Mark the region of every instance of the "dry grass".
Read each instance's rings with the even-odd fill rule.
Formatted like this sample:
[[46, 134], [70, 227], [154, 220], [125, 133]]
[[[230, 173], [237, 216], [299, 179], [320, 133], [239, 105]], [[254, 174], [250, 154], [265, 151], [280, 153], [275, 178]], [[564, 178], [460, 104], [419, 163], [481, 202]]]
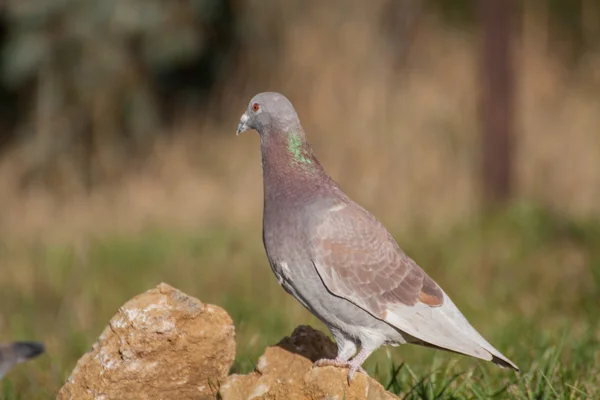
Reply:
[[[155, 151], [139, 171], [124, 171], [120, 181], [89, 196], [62, 182], [63, 197], [50, 196], [43, 188], [18, 195], [12, 177], [24, 156], [16, 150], [0, 163], [0, 205], [7, 211], [0, 219], [0, 230], [13, 237], [73, 239], [85, 232], [133, 232], [149, 224], [176, 227], [195, 227], [215, 224], [233, 226], [253, 226], [259, 221], [261, 200], [258, 140], [250, 134], [236, 139], [233, 133], [237, 120], [253, 93], [264, 90], [281, 90], [294, 101], [319, 158], [350, 195], [390, 225], [404, 231], [441, 232], [478, 212], [479, 151], [477, 116], [478, 99], [476, 57], [477, 36], [441, 27], [437, 20], [427, 17], [418, 28], [405, 72], [393, 71], [390, 48], [394, 46], [379, 28], [382, 10], [376, 7], [351, 7], [340, 22], [333, 6], [314, 5], [303, 18], [291, 18], [281, 33], [281, 48], [275, 52], [276, 64], [262, 59], [259, 44], [252, 44], [235, 77], [224, 89], [224, 103], [210, 106], [224, 110], [222, 119], [187, 117], [175, 130], [180, 133], [174, 141], [156, 143]], [[577, 70], [564, 70], [560, 61], [547, 52], [544, 37], [534, 21], [528, 21], [518, 50], [519, 91], [518, 102], [518, 132], [515, 169], [517, 201], [534, 201], [573, 216], [585, 217], [599, 214], [600, 178], [600, 77], [595, 66], [600, 60], [600, 54], [588, 54]], [[289, 17], [289, 9], [280, 9], [281, 20]], [[73, 170], [66, 160], [64, 171]], [[210, 133], [198, 139], [196, 132]]]

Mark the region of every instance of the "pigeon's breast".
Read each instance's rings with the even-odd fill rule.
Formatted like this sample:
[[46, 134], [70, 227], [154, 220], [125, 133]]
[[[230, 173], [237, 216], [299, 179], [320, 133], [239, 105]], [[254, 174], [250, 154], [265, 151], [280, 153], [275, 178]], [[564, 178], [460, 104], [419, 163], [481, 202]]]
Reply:
[[272, 209], [265, 207], [263, 222], [263, 240], [268, 259], [275, 273], [280, 281], [283, 277], [280, 274], [289, 274], [289, 269], [303, 260], [308, 260], [309, 258], [306, 248], [306, 242], [302, 232], [303, 228], [296, 207]]
[[266, 210], [263, 223], [263, 238], [270, 265], [280, 285], [306, 308], [329, 327], [338, 331], [361, 342], [374, 340], [372, 336], [378, 337], [377, 341], [400, 343], [404, 341], [399, 333], [387, 324], [375, 318], [367, 312], [345, 299], [334, 295], [327, 290], [313, 263], [310, 251], [310, 244], [306, 236], [309, 229], [306, 224], [313, 218], [304, 218], [307, 212], [316, 212], [315, 207], [311, 207], [299, 212], [292, 208], [283, 213], [281, 209], [275, 214], [271, 214]]

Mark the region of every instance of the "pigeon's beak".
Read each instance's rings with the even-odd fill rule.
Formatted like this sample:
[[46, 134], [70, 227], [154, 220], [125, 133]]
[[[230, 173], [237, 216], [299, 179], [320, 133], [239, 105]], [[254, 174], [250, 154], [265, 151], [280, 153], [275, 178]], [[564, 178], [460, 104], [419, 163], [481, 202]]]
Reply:
[[248, 120], [249, 118], [246, 112], [241, 117], [237, 128], [236, 135], [236, 136], [243, 132], [248, 130], [250, 129], [247, 125]]

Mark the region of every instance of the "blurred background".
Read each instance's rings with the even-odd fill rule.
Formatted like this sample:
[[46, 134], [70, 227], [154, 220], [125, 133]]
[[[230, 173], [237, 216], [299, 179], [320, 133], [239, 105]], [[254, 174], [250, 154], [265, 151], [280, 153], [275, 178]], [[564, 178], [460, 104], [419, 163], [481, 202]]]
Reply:
[[233, 371], [248, 372], [264, 349], [303, 322], [324, 328], [279, 287], [266, 262], [261, 241], [262, 189], [258, 135], [251, 132], [235, 138], [235, 128], [252, 95], [264, 91], [281, 91], [294, 103], [319, 160], [344, 190], [385, 224], [406, 251], [444, 287], [476, 328], [526, 372], [519, 377], [489, 369], [481, 363], [427, 349], [381, 350], [367, 362], [367, 369], [393, 390], [404, 393], [430, 379], [439, 366], [468, 372], [449, 387], [532, 398], [565, 392], [571, 398], [594, 397], [600, 383], [600, 103], [600, 2], [593, 0], [375, 0], [287, 1], [267, 0], [5, 0], [0, 9], [0, 340], [44, 340], [49, 354], [16, 369], [0, 387], [3, 398], [53, 398], [83, 352], [90, 347], [121, 303], [164, 280], [195, 297], [226, 307], [236, 322], [239, 354]]

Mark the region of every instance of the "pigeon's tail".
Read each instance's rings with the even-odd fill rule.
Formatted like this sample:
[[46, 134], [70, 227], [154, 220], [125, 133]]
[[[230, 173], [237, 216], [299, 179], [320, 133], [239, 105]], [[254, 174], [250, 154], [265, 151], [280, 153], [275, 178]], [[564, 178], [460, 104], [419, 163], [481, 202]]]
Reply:
[[[514, 370], [517, 372], [521, 372], [517, 365], [500, 353], [488, 343], [492, 350], [490, 350], [482, 346], [487, 353], [482, 355], [480, 352], [476, 352], [466, 349], [457, 349], [456, 346], [451, 347], [442, 347], [416, 338], [415, 340], [410, 342], [411, 343], [423, 346], [455, 353], [474, 357], [488, 361], [490, 361], [501, 368], [509, 368]], [[500, 356], [492, 354], [493, 351]]]
[[505, 357], [501, 355], [501, 357], [493, 356], [492, 360], [491, 361], [495, 364], [502, 368], [510, 368], [516, 371], [516, 372], [520, 372], [520, 370], [518, 366], [514, 363]]
[[474, 357], [492, 362], [501, 367], [513, 369], [519, 371], [518, 366], [502, 354], [489, 343], [473, 328], [447, 295], [444, 292], [444, 302], [440, 307], [432, 308], [424, 305], [410, 313], [389, 311], [386, 317], [387, 322], [416, 339], [414, 343]]

